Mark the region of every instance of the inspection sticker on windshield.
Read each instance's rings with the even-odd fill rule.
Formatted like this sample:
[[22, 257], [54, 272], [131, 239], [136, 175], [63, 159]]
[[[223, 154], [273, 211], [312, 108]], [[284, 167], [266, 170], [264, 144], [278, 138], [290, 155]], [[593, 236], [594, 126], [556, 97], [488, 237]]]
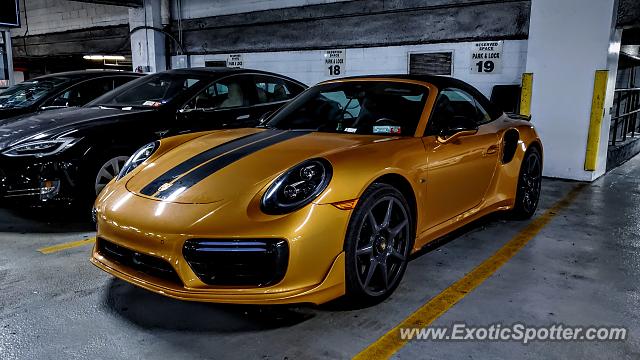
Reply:
[[159, 107], [161, 105], [160, 102], [154, 101], [146, 101], [143, 103], [143, 107], [144, 106]]
[[373, 133], [376, 134], [401, 134], [401, 126], [373, 126]]

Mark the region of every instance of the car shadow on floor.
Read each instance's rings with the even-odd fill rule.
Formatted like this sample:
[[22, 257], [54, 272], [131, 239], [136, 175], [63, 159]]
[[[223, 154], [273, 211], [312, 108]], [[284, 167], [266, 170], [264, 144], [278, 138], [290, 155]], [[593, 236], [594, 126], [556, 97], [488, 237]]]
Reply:
[[104, 299], [104, 305], [108, 310], [113, 312], [123, 319], [143, 329], [152, 329], [191, 332], [224, 333], [245, 332], [266, 330], [293, 326], [308, 320], [315, 316], [311, 308], [304, 305], [296, 306], [275, 306], [212, 304], [176, 300], [144, 290], [119, 279], [114, 278], [109, 282]]
[[0, 233], [58, 233], [81, 232], [89, 232], [95, 230], [95, 226], [91, 219], [90, 212], [72, 208], [42, 208], [10, 207], [5, 206], [0, 208]]
[[[182, 301], [159, 295], [137, 287], [114, 277], [109, 283], [104, 301], [105, 307], [127, 321], [145, 329], [158, 329], [174, 331], [224, 333], [259, 331], [293, 326], [314, 318], [318, 312], [358, 311], [375, 305], [360, 306], [346, 303], [340, 299], [318, 306], [310, 304], [261, 306], [257, 305], [235, 305], [202, 303]], [[484, 217], [465, 226], [444, 237], [430, 243], [412, 256], [412, 260], [425, 255], [458, 238], [476, 231], [482, 231], [488, 226], [492, 226], [505, 221], [505, 215], [499, 213]], [[384, 301], [393, 301], [393, 297]]]

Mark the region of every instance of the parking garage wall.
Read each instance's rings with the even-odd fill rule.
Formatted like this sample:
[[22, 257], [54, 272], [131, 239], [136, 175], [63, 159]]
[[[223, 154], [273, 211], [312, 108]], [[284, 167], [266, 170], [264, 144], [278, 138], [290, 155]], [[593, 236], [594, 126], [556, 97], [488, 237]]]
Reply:
[[109, 5], [95, 4], [63, 0], [30, 0], [20, 3], [21, 21], [22, 27], [11, 30], [13, 38], [28, 35], [37, 35], [98, 27], [106, 27], [125, 24], [128, 24], [128, 11], [127, 7]]
[[[526, 64], [527, 40], [505, 40], [503, 48], [503, 58], [502, 71], [497, 74], [478, 74], [472, 72], [471, 54], [474, 42], [446, 43], [346, 49], [346, 64], [345, 71], [339, 76], [349, 76], [373, 74], [405, 74], [409, 72], [409, 54], [414, 53], [452, 52], [452, 75], [468, 82], [475, 86], [489, 97], [493, 86], [499, 84], [519, 84]], [[309, 50], [305, 51], [263, 52], [242, 54], [243, 67], [278, 72], [292, 77], [309, 85], [332, 78], [328, 75], [324, 60], [325, 50]], [[213, 55], [192, 55], [190, 60], [193, 67], [203, 66], [210, 61], [226, 61], [229, 54], [217, 54]]]
[[[279, 9], [283, 8], [322, 4], [350, 1], [351, 0], [236, 0], [232, 1], [224, 0], [189, 0], [188, 2], [183, 0], [181, 14], [183, 19], [191, 19], [214, 16], [252, 12], [273, 9]], [[172, 14], [178, 14], [178, 1], [172, 1]]]

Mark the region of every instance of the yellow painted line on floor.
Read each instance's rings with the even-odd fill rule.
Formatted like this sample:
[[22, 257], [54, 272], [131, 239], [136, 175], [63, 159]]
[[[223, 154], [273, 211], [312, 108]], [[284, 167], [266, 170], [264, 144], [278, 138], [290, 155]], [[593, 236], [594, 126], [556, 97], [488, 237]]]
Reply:
[[88, 238], [83, 240], [64, 243], [51, 246], [38, 249], [37, 251], [41, 252], [43, 254], [50, 254], [69, 249], [83, 246], [95, 243], [95, 237], [92, 238]]
[[581, 184], [572, 189], [567, 195], [544, 213], [534, 220], [494, 254], [462, 278], [436, 296], [395, 327], [354, 357], [359, 360], [384, 359], [390, 358], [406, 344], [408, 340], [400, 339], [400, 328], [425, 328], [442, 315], [492, 275], [515, 255], [547, 225], [558, 213], [572, 202], [585, 185]]

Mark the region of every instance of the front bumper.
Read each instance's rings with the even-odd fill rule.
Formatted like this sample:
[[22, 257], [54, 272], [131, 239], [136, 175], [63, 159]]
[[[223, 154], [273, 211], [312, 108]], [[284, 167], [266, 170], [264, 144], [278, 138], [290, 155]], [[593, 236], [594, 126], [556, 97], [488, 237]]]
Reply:
[[[177, 299], [206, 302], [256, 304], [312, 303], [321, 304], [344, 295], [344, 265], [343, 241], [351, 212], [337, 209], [331, 205], [312, 204], [294, 213], [278, 217], [255, 214], [231, 203], [197, 204], [180, 204], [159, 202], [127, 193], [119, 193], [122, 189], [100, 196], [107, 199], [97, 203], [98, 241], [93, 251], [91, 262], [101, 269], [121, 279], [148, 290]], [[208, 285], [192, 268], [185, 258], [184, 243], [191, 239], [233, 240], [280, 239], [286, 241], [288, 250], [287, 255], [286, 273], [276, 283], [261, 285], [247, 285], [226, 283], [222, 285]], [[121, 261], [99, 249], [101, 239], [134, 253], [140, 264], [161, 262], [171, 267], [176, 276], [163, 276], [131, 262]]]
[[51, 202], [69, 202], [74, 198], [75, 180], [78, 167], [75, 161], [70, 161], [58, 159], [12, 158], [1, 156], [0, 161], [0, 197], [8, 202], [17, 202], [22, 204], [35, 205]]

